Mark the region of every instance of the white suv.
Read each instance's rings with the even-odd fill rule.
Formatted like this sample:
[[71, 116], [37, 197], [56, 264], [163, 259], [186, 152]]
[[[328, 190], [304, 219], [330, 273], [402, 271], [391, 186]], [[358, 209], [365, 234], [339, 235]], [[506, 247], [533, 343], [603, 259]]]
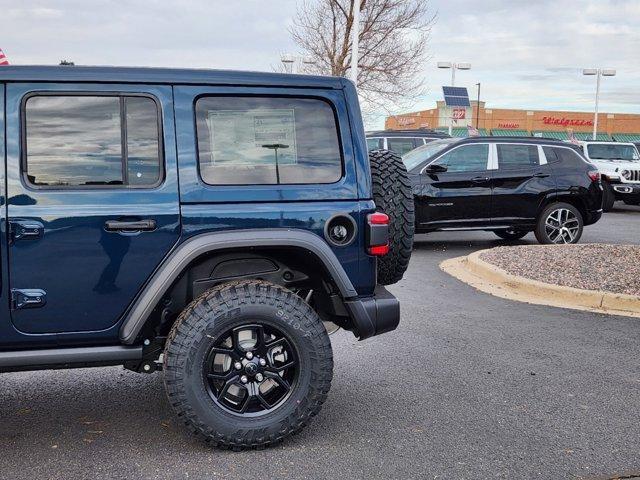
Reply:
[[597, 167], [601, 174], [602, 184], [604, 189], [603, 208], [604, 212], [612, 210], [615, 200], [621, 200], [630, 205], [640, 205], [640, 154], [634, 143], [591, 141], [583, 141], [579, 143], [586, 158]]

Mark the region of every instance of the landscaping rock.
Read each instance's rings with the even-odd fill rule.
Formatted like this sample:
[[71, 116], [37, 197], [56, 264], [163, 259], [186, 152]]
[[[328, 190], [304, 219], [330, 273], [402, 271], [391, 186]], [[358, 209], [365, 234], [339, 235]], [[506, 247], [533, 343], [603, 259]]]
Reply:
[[497, 247], [481, 254], [481, 259], [504, 270], [510, 274], [547, 283], [589, 290], [602, 291], [640, 296], [640, 246], [633, 245], [579, 244], [577, 245], [538, 245]]

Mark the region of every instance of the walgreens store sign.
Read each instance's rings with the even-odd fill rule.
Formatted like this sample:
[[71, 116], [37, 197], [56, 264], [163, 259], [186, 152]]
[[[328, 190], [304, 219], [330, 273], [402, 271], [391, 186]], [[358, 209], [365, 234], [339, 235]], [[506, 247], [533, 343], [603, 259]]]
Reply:
[[547, 125], [556, 125], [564, 127], [573, 126], [593, 126], [593, 121], [591, 120], [573, 119], [562, 117], [543, 116], [543, 123]]

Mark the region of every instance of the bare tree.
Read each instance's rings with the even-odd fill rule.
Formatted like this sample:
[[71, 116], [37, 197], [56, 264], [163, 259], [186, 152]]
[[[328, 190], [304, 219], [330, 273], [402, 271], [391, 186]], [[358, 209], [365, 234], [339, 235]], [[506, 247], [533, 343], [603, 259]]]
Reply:
[[[419, 72], [427, 57], [426, 50], [429, 33], [435, 17], [429, 14], [428, 2], [424, 0], [361, 0], [361, 19], [359, 39], [358, 85], [361, 98], [372, 106], [380, 106], [386, 104], [403, 104], [411, 101], [421, 94], [424, 85]], [[353, 19], [356, 0], [303, 0], [290, 31], [296, 44], [313, 60], [317, 73], [346, 77], [351, 64]]]

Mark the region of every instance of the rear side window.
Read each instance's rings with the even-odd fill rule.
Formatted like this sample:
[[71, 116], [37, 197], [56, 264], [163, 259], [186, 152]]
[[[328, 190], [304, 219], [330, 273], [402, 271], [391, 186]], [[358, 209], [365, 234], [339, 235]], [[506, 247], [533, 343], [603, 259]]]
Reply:
[[573, 163], [574, 164], [579, 161], [583, 163], [583, 161], [579, 154], [570, 148], [544, 147], [543, 146], [543, 150], [546, 158], [549, 163], [557, 163], [559, 162], [569, 164]]
[[155, 186], [160, 182], [162, 173], [158, 107], [153, 99], [147, 97], [46, 95], [39, 95], [28, 98], [25, 104], [25, 171], [28, 183], [42, 187], [138, 186], [143, 187]]
[[465, 145], [454, 149], [446, 153], [435, 162], [436, 163], [447, 167], [447, 172], [455, 173], [456, 172], [475, 172], [487, 170], [489, 149], [489, 144], [474, 144], [470, 145]]
[[387, 138], [388, 149], [396, 153], [401, 156], [407, 153], [415, 148], [414, 142], [414, 138]]
[[332, 107], [325, 101], [309, 98], [251, 97], [201, 97], [196, 103], [197, 138], [200, 173], [203, 182], [212, 185], [308, 184], [327, 184], [337, 182], [342, 176], [342, 159], [336, 120]]
[[536, 145], [506, 144], [498, 144], [497, 147], [498, 161], [499, 169], [518, 169], [539, 166], [539, 161], [538, 150]]

